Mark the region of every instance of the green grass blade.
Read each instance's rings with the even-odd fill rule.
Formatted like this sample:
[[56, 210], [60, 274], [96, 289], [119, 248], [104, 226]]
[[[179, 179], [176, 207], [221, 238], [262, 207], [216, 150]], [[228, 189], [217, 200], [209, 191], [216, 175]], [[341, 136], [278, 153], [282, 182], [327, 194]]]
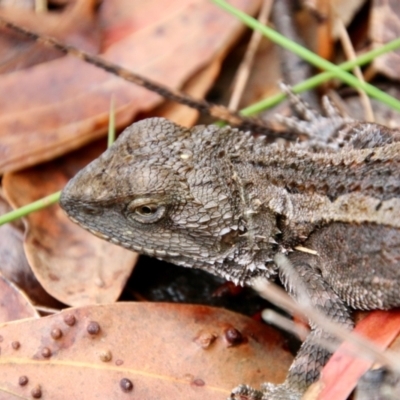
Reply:
[[19, 208], [10, 212], [0, 216], [0, 226], [6, 223], [8, 223], [25, 216], [33, 212], [38, 211], [58, 202], [60, 198], [61, 191], [59, 191], [36, 201]]
[[309, 50], [290, 40], [289, 40], [274, 30], [266, 26], [261, 24], [255, 19], [234, 7], [223, 0], [211, 0], [217, 5], [239, 19], [245, 24], [253, 29], [256, 29], [260, 31], [268, 38], [275, 43], [291, 51], [311, 64], [321, 69], [328, 71], [333, 74], [333, 76], [340, 79], [344, 82], [353, 87], [364, 90], [367, 94], [374, 98], [378, 99], [382, 102], [388, 105], [395, 110], [400, 111], [400, 101], [385, 93], [367, 82], [361, 82], [353, 75], [344, 70], [340, 67], [320, 57]]

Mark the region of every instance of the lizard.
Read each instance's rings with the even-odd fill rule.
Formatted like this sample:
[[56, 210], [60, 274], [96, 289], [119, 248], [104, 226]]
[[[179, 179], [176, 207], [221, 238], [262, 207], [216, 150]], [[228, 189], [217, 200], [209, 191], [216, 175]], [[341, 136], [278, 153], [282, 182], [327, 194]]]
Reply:
[[[298, 97], [286, 90], [303, 120], [280, 118], [291, 130], [308, 134], [308, 140], [287, 145], [280, 143], [266, 144], [264, 139], [231, 127], [201, 126], [185, 128], [163, 118], [151, 118], [134, 123], [124, 131], [110, 148], [71, 179], [62, 192], [60, 204], [72, 220], [99, 237], [129, 249], [186, 267], [203, 269], [240, 285], [252, 285], [259, 279], [274, 279], [278, 276], [289, 293], [295, 299], [300, 296], [299, 290], [274, 260], [277, 254], [285, 254], [295, 269], [312, 304], [334, 321], [349, 329], [353, 327], [351, 309], [389, 309], [400, 305], [400, 134], [398, 130], [372, 123], [354, 121], [340, 116], [334, 108], [325, 102], [326, 116], [313, 111]], [[329, 333], [311, 323], [311, 332], [303, 343], [289, 370], [286, 380], [280, 385], [265, 383], [260, 390], [242, 384], [232, 391], [231, 399], [299, 399], [311, 383], [315, 382], [331, 353], [318, 344], [322, 339], [333, 340]], [[304, 252], [298, 248], [306, 248], [312, 251]]]

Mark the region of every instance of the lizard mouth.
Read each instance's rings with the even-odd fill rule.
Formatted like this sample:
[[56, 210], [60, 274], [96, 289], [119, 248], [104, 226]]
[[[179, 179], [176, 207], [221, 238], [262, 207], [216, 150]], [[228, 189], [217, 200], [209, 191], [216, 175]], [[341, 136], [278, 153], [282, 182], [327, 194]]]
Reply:
[[78, 225], [82, 228], [88, 231], [95, 236], [108, 241], [111, 241], [111, 238], [108, 236], [100, 232], [86, 226], [77, 219], [70, 215], [69, 215], [67, 211], [63, 210], [64, 212], [68, 217], [71, 221]]

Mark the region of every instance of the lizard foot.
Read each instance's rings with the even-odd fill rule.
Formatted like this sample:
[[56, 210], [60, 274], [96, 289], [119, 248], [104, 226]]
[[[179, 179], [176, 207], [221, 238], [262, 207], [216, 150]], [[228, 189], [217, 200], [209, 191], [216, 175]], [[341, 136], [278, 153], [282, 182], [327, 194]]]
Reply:
[[276, 115], [276, 119], [282, 124], [289, 129], [300, 134], [304, 134], [308, 136], [309, 140], [304, 142], [307, 147], [314, 146], [320, 148], [331, 148], [335, 151], [341, 146], [343, 139], [338, 133], [343, 125], [350, 122], [354, 122], [351, 118], [342, 116], [337, 108], [332, 104], [327, 96], [322, 97], [322, 105], [325, 116], [314, 110], [299, 96], [292, 92], [291, 87], [281, 82], [280, 87], [288, 97], [292, 106], [300, 118], [294, 117], [287, 117], [280, 115]]
[[283, 384], [278, 385], [267, 383], [261, 385], [261, 390], [257, 390], [247, 385], [240, 385], [233, 390], [228, 400], [300, 400], [303, 394], [290, 387], [285, 381]]
[[263, 393], [262, 392], [251, 387], [247, 385], [242, 384], [233, 389], [230, 396], [227, 400], [262, 400]]
[[369, 370], [359, 380], [356, 391], [357, 395], [356, 394], [357, 399], [362, 400], [374, 399], [385, 400], [400, 399], [400, 375], [384, 368], [379, 368], [377, 369]]

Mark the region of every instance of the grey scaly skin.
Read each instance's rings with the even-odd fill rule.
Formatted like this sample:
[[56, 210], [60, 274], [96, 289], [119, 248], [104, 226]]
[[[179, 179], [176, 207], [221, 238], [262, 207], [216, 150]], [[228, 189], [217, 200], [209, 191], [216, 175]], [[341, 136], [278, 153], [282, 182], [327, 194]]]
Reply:
[[[296, 98], [291, 96], [306, 122], [291, 120], [288, 124], [291, 128], [309, 134], [309, 141], [285, 147], [277, 144], [268, 145], [251, 135], [228, 127], [202, 126], [186, 129], [160, 117], [143, 120], [128, 127], [111, 148], [75, 176], [62, 191], [61, 205], [71, 219], [98, 236], [129, 249], [187, 267], [203, 269], [242, 285], [250, 285], [259, 277], [271, 279], [278, 275], [293, 298], [299, 297], [298, 288], [288, 283], [288, 277], [271, 261], [278, 252], [286, 253], [301, 279], [311, 302], [333, 320], [350, 329], [353, 325], [349, 309], [387, 309], [400, 306], [400, 136], [398, 132], [376, 124], [356, 122], [339, 118], [329, 106], [327, 118], [310, 111]], [[333, 341], [320, 327], [312, 326], [312, 331], [303, 344], [290, 369], [286, 381], [280, 385], [265, 384], [259, 391], [242, 385], [234, 390], [231, 398], [265, 399], [298, 399], [315, 379], [331, 354], [316, 344], [321, 338]], [[297, 251], [298, 245], [310, 249], [316, 254]], [[322, 126], [328, 126], [328, 131], [321, 132]]]

